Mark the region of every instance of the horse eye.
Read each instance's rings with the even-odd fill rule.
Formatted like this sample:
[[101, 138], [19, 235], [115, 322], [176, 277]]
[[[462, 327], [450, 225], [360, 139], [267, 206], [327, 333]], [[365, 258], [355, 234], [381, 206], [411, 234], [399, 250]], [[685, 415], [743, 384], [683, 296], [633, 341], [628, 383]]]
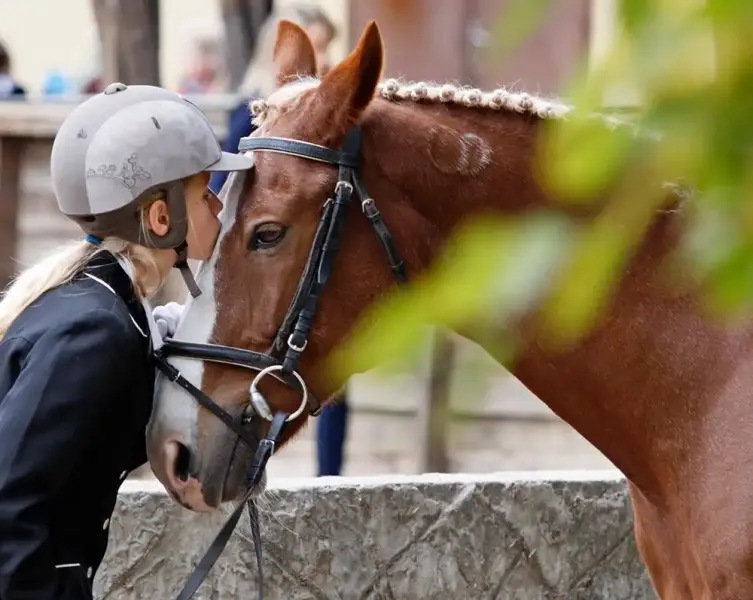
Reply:
[[272, 248], [280, 242], [284, 237], [286, 230], [282, 225], [271, 223], [265, 223], [256, 227], [250, 239], [249, 246], [250, 250], [260, 250]]

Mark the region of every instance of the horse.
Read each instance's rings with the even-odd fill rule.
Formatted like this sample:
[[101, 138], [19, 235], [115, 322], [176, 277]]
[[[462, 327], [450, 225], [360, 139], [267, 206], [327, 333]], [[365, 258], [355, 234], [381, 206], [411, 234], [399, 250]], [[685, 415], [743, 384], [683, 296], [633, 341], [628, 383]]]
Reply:
[[[222, 411], [205, 411], [179, 386], [161, 383], [148, 431], [150, 461], [157, 476], [171, 493], [192, 510], [211, 510], [242, 495], [255, 441], [262, 440], [273, 413], [287, 415], [287, 424], [274, 450], [279, 451], [318, 409], [314, 398], [328, 400], [342, 383], [325, 374], [323, 366], [374, 302], [430, 270], [460, 226], [470, 218], [487, 214], [522, 215], [541, 208], [578, 212], [578, 219], [597, 219], [612, 191], [586, 215], [565, 204], [542, 183], [537, 165], [537, 138], [548, 122], [568, 114], [569, 106], [505, 88], [488, 92], [451, 86], [382, 81], [384, 50], [377, 23], [367, 24], [354, 50], [323, 77], [317, 78], [313, 48], [305, 33], [291, 22], [280, 22], [275, 47], [278, 89], [251, 107], [259, 129], [240, 146], [254, 155], [255, 168], [246, 175], [233, 175], [223, 190], [222, 228], [215, 252], [196, 275], [204, 295], [190, 300], [174, 339], [209, 351], [169, 358], [170, 365]], [[536, 307], [518, 324], [519, 350], [509, 370], [532, 392], [604, 454], [626, 477], [633, 509], [635, 542], [661, 600], [753, 598], [753, 521], [746, 510], [753, 507], [753, 415], [748, 401], [753, 384], [753, 327], [748, 323], [724, 324], [707, 316], [701, 299], [702, 283], [689, 276], [668, 278], [665, 261], [679, 245], [687, 216], [681, 200], [667, 192], [670, 210], [656, 210], [645, 236], [633, 251], [598, 321], [577, 342], [555, 352], [542, 342], [547, 332], [535, 323]], [[222, 412], [248, 426], [250, 442], [238, 444], [238, 436], [215, 417]]]

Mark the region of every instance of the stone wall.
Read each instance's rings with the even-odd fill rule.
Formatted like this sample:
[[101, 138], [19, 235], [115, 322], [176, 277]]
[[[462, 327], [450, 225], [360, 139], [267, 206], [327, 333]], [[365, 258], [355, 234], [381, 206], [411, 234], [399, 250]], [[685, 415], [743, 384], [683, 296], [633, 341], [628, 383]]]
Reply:
[[[630, 505], [624, 480], [610, 472], [502, 473], [479, 475], [440, 475], [278, 480], [261, 500], [266, 600], [411, 600], [502, 599], [509, 600], [568, 599], [651, 600], [656, 599], [634, 545]], [[167, 498], [158, 483], [131, 481], [125, 483], [111, 525], [109, 553], [95, 579], [95, 597], [111, 600], [162, 599], [174, 598], [221, 525], [225, 515], [200, 515], [188, 512]], [[256, 598], [257, 575], [246, 519], [195, 598], [204, 599]]]

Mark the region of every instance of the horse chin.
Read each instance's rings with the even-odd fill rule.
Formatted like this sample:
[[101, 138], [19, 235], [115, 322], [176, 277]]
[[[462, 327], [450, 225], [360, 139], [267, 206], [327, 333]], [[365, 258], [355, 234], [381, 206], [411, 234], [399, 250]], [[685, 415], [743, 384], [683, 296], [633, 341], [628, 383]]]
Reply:
[[[226, 485], [223, 491], [222, 501], [223, 503], [236, 502], [242, 499], [246, 495], [247, 489], [245, 479], [241, 483], [231, 487], [226, 484]], [[250, 497], [252, 499], [256, 499], [265, 492], [267, 484], [267, 475], [265, 469], [259, 482], [253, 491]]]
[[[248, 489], [248, 481], [251, 474], [253, 460], [253, 456], [246, 451], [241, 451], [239, 447], [230, 463], [226, 473], [221, 495], [221, 502], [235, 502], [244, 497]], [[266, 468], [259, 482], [255, 488], [251, 497], [255, 498], [266, 490], [267, 479]]]
[[[196, 477], [201, 481], [204, 503], [212, 509], [218, 509], [222, 503], [236, 501], [243, 497], [247, 490], [256, 448], [250, 448], [220, 422], [214, 423], [205, 432], [205, 442], [198, 460], [199, 467]], [[251, 437], [261, 439], [254, 427]]]

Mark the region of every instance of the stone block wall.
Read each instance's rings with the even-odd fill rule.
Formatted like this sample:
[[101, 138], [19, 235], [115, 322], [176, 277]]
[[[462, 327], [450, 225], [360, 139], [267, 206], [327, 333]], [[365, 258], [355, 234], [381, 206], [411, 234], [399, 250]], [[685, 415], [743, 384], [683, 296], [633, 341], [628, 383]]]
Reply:
[[[585, 472], [546, 472], [278, 480], [261, 498], [266, 600], [408, 600], [505, 599], [652, 600], [656, 598], [635, 547], [629, 499], [624, 481], [613, 473]], [[107, 557], [95, 580], [95, 597], [113, 600], [173, 599], [223, 523], [225, 514], [195, 515], [176, 505], [153, 481], [129, 481], [124, 485], [112, 523]], [[195, 599], [256, 598], [258, 577], [246, 518]]]

